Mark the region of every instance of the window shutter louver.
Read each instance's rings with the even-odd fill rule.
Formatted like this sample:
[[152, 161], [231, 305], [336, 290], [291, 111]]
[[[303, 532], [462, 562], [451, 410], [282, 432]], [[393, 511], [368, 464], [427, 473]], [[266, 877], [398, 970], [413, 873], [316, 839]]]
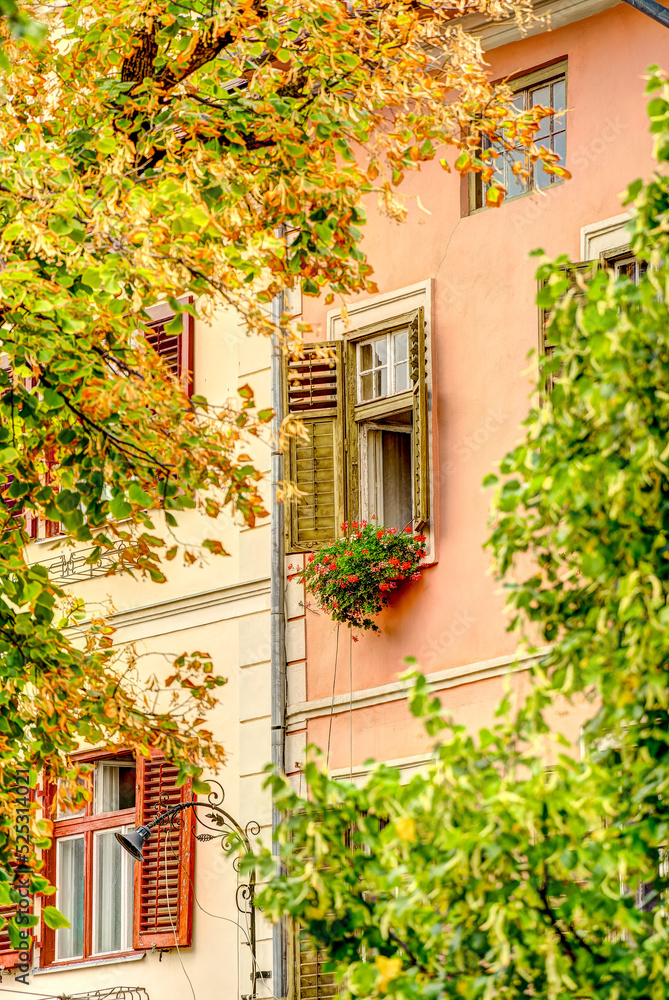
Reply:
[[360, 456], [358, 423], [356, 419], [357, 390], [357, 369], [356, 346], [355, 342], [348, 342], [345, 347], [346, 353], [345, 361], [346, 411], [345, 429], [346, 433], [346, 488], [348, 519], [353, 520], [359, 519], [362, 513], [362, 506], [360, 500]]
[[300, 934], [293, 925], [291, 936], [291, 946], [293, 961], [294, 976], [293, 993], [294, 1000], [331, 1000], [339, 995], [340, 989], [335, 980], [333, 973], [323, 971], [323, 967], [327, 960], [325, 953], [317, 950], [299, 935]]
[[[14, 968], [21, 963], [19, 956], [19, 950], [14, 948], [11, 943], [6, 922], [0, 930], [0, 974], [4, 971]], [[0, 906], [0, 918], [6, 921], [17, 913], [18, 904], [12, 905]]]
[[[143, 850], [145, 861], [135, 865], [134, 901], [134, 949], [190, 946], [192, 937], [193, 887], [195, 849], [195, 822], [194, 809], [186, 809], [177, 815], [175, 825], [166, 824], [154, 828]], [[174, 785], [179, 769], [167, 763], [163, 758], [137, 758], [137, 825], [146, 824], [172, 806], [192, 799], [192, 783], [189, 779], [181, 788]]]
[[[21, 928], [26, 932], [28, 943], [24, 948], [14, 948], [10, 939], [7, 925], [5, 922], [0, 930], [0, 977], [3, 971], [15, 968], [20, 965], [27, 966], [32, 955], [34, 928]], [[18, 860], [9, 866], [14, 873], [14, 888], [22, 890], [22, 898], [29, 901], [29, 908], [22, 911], [32, 914], [33, 910], [31, 896], [27, 894], [28, 881], [25, 875], [25, 868]], [[16, 915], [19, 910], [19, 902], [0, 906], [0, 917], [5, 921]], [[32, 800], [34, 792], [30, 791], [30, 799]]]
[[[193, 346], [194, 318], [187, 312], [182, 313], [182, 330], [180, 334], [167, 334], [165, 327], [176, 315], [167, 304], [160, 304], [146, 309], [149, 320], [142, 331], [145, 338], [150, 345], [164, 360], [169, 370], [180, 382], [189, 398], [193, 392], [194, 350]], [[178, 300], [184, 304], [192, 304], [194, 298], [189, 295], [186, 299]]]
[[429, 448], [428, 395], [424, 311], [421, 307], [410, 324], [409, 339], [409, 373], [413, 386], [413, 422], [412, 445], [414, 527], [419, 528], [429, 521]]
[[339, 536], [341, 524], [345, 519], [342, 372], [342, 346], [340, 342], [304, 344], [298, 355], [283, 359], [284, 412], [287, 416], [302, 421], [306, 431], [306, 438], [291, 438], [286, 455], [285, 479], [293, 483], [302, 495], [300, 502], [286, 507], [285, 526], [287, 552], [310, 551], [333, 541]]
[[[543, 374], [543, 392], [546, 398], [550, 395], [554, 386], [555, 378], [560, 376], [560, 372], [546, 372], [544, 360], [550, 360], [556, 347], [546, 339], [546, 335], [550, 314], [548, 310], [540, 309], [540, 320], [539, 343], [540, 362]], [[569, 279], [569, 290], [573, 292], [573, 298], [581, 305], [585, 300], [585, 294], [579, 284], [579, 278], [588, 275], [599, 268], [600, 262], [592, 260], [580, 262], [562, 268]], [[546, 286], [544, 281], [540, 287]]]

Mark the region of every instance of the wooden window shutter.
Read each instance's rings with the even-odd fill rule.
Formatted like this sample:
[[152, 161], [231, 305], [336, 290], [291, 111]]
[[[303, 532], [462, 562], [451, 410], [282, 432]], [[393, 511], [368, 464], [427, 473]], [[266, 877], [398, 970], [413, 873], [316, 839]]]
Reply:
[[[20, 951], [12, 946], [6, 922], [0, 930], [0, 975], [5, 971], [12, 969], [21, 964], [24, 964], [19, 957]], [[0, 906], [0, 918], [6, 921], [16, 914], [18, 909], [18, 904], [11, 905]]]
[[285, 526], [287, 552], [310, 551], [333, 541], [339, 536], [341, 523], [346, 519], [343, 432], [342, 342], [327, 343], [305, 343], [297, 356], [283, 358], [284, 411], [286, 415], [303, 423], [307, 437], [291, 439], [286, 455], [285, 479], [293, 483], [303, 495], [299, 502], [286, 508]]
[[[35, 927], [22, 929], [28, 936], [29, 943], [25, 946], [20, 948], [14, 948], [11, 942], [7, 925], [5, 922], [0, 930], [0, 977], [4, 971], [15, 968], [21, 965], [29, 967], [32, 956], [34, 935], [36, 931]], [[22, 899], [28, 901], [29, 909], [23, 909], [24, 913], [33, 913], [32, 895], [27, 892], [28, 882], [26, 875], [27, 867], [18, 860], [14, 863], [10, 863], [10, 867], [14, 874], [13, 887], [18, 890], [26, 890], [22, 894]], [[19, 902], [0, 906], [0, 917], [5, 921], [16, 915], [19, 910]], [[31, 802], [34, 794], [31, 789], [30, 796]]]
[[428, 395], [424, 311], [422, 306], [411, 321], [409, 335], [409, 374], [413, 384], [413, 431], [412, 435], [413, 499], [414, 527], [419, 528], [426, 524], [429, 518], [429, 444]]
[[[182, 330], [180, 334], [168, 334], [165, 329], [167, 323], [174, 318], [175, 313], [166, 303], [149, 307], [146, 311], [149, 319], [142, 332], [146, 340], [163, 359], [171, 373], [179, 380], [189, 398], [193, 393], [194, 347], [194, 318], [190, 313], [182, 312]], [[192, 295], [179, 300], [183, 304], [194, 302]]]
[[330, 1000], [340, 994], [340, 988], [336, 982], [333, 973], [323, 971], [323, 967], [328, 960], [324, 952], [316, 950], [299, 932], [296, 927], [292, 924], [290, 936], [291, 965], [294, 972], [292, 986], [292, 1000]]
[[[195, 848], [195, 822], [194, 809], [186, 809], [177, 815], [174, 825], [166, 824], [154, 828], [144, 847], [144, 863], [135, 863], [134, 900], [134, 926], [133, 945], [135, 949], [190, 946], [192, 938], [193, 892]], [[178, 768], [169, 764], [161, 757], [147, 759], [137, 756], [137, 801], [136, 822], [138, 826], [147, 823], [173, 805], [192, 799], [192, 783], [189, 779], [181, 788], [175, 785]]]
[[[539, 351], [542, 374], [542, 391], [545, 398], [549, 397], [554, 386], [555, 378], [559, 376], [560, 372], [545, 372], [544, 359], [549, 361], [555, 351], [555, 345], [549, 342], [546, 337], [546, 333], [550, 316], [550, 312], [542, 308], [539, 312]], [[592, 260], [580, 262], [566, 266], [562, 269], [568, 277], [570, 287], [567, 291], [573, 291], [573, 297], [580, 304], [585, 301], [585, 294], [579, 284], [579, 278], [588, 275], [598, 269], [601, 265], [599, 261]], [[540, 287], [544, 287], [546, 283], [542, 282]]]
[[357, 388], [357, 369], [356, 346], [355, 342], [348, 341], [346, 345], [345, 372], [346, 398], [346, 487], [348, 519], [353, 521], [361, 517], [362, 509], [360, 498], [360, 460], [358, 424], [356, 420]]

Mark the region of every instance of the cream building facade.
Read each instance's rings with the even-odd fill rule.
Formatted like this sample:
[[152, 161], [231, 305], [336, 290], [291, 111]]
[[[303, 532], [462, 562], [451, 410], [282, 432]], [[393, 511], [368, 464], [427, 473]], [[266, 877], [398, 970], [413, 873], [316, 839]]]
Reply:
[[[272, 928], [257, 920], [254, 934], [245, 877], [237, 873], [203, 807], [195, 811], [205, 824], [190, 822], [191, 808], [181, 830], [154, 832], [145, 847], [145, 864], [134, 863], [117, 842], [113, 834], [154, 818], [167, 806], [189, 799], [191, 791], [174, 787], [174, 771], [159, 761], [137, 762], [123, 755], [96, 760], [94, 798], [83, 814], [54, 814], [56, 839], [46, 863], [58, 887], [57, 904], [70, 920], [71, 928], [51, 931], [42, 922], [35, 929], [30, 957], [12, 951], [5, 932], [0, 938], [0, 994], [33, 996], [149, 1000], [233, 1000], [272, 997]], [[197, 650], [209, 652], [216, 671], [227, 679], [208, 724], [227, 752], [226, 765], [216, 774], [202, 774], [220, 784], [211, 788], [224, 794], [222, 806], [253, 840], [271, 836], [271, 798], [262, 787], [270, 755], [270, 519], [251, 529], [239, 526], [228, 513], [214, 521], [196, 512], [186, 512], [179, 520], [175, 542], [192, 550], [206, 537], [218, 537], [229, 556], [206, 555], [194, 565], [185, 565], [179, 556], [168, 564], [168, 581], [163, 584], [121, 576], [105, 576], [106, 564], [85, 565], [89, 551], [61, 546], [57, 537], [39, 538], [30, 545], [29, 560], [49, 565], [53, 578], [85, 601], [87, 615], [108, 614], [117, 645], [135, 644], [141, 677], [164, 674], [172, 657]], [[249, 383], [261, 407], [270, 406], [270, 345], [266, 338], [248, 337], [234, 314], [218, 313], [210, 324], [196, 319], [178, 340], [182, 375], [191, 348], [194, 391], [216, 405], [239, 398], [237, 389]], [[258, 469], [270, 472], [269, 433], [251, 455]], [[170, 344], [162, 343], [160, 352], [169, 355]]]

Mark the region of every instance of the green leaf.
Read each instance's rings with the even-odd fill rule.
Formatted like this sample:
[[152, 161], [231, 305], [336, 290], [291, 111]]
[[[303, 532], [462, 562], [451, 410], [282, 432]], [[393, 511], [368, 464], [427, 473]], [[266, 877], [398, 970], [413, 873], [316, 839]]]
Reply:
[[121, 496], [113, 498], [110, 504], [110, 514], [116, 519], [121, 520], [129, 517], [132, 513], [133, 507]]
[[62, 928], [68, 928], [71, 926], [69, 921], [55, 906], [46, 906], [42, 908], [42, 914], [45, 922], [50, 929], [55, 930]]

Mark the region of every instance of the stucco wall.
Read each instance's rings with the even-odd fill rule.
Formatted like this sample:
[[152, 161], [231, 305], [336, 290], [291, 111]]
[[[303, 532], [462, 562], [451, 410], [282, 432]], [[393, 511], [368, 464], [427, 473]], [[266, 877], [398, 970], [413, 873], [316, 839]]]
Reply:
[[[489, 556], [483, 552], [489, 499], [480, 486], [482, 479], [516, 441], [529, 404], [528, 352], [538, 347], [535, 265], [528, 252], [540, 247], [552, 256], [565, 253], [579, 260], [581, 227], [622, 213], [619, 195], [631, 180], [650, 175], [652, 141], [647, 128], [643, 74], [653, 62], [669, 68], [669, 31], [624, 4], [559, 29], [494, 49], [488, 57], [495, 79], [568, 58], [567, 166], [574, 177], [544, 193], [532, 193], [468, 216], [461, 214], [461, 179], [433, 162], [407, 178], [404, 187], [409, 219], [403, 226], [379, 217], [371, 202], [364, 241], [381, 295], [433, 278], [432, 352], [434, 377], [432, 407], [436, 447], [432, 457], [435, 506], [433, 517], [437, 563], [395, 599], [379, 619], [382, 635], [365, 634], [351, 648], [353, 703], [353, 766], [361, 764], [367, 756], [394, 760], [418, 754], [426, 741], [400, 701], [366, 705], [364, 692], [393, 684], [402, 668], [402, 657], [412, 654], [441, 687], [450, 671], [461, 679], [444, 689], [442, 698], [457, 720], [476, 726], [490, 722], [504, 685], [503, 675], [515, 651], [515, 639], [506, 633], [502, 595], [489, 573]], [[335, 627], [325, 615], [305, 615], [306, 659], [293, 667], [294, 702], [290, 708], [290, 761], [297, 762], [307, 741], [327, 745], [334, 667]], [[351, 764], [350, 716], [346, 705], [337, 703], [333, 717], [330, 765], [343, 769]], [[348, 637], [343, 632], [334, 694], [345, 701], [350, 686]], [[324, 339], [328, 329], [326, 308], [320, 302], [305, 298], [304, 317]], [[576, 740], [581, 710], [557, 715], [556, 722]], [[419, 209], [417, 195], [430, 214]], [[525, 682], [516, 674], [513, 687]]]
[[[243, 823], [257, 819], [266, 838], [271, 827], [271, 801], [262, 788], [264, 766], [270, 758], [269, 610], [269, 521], [253, 530], [241, 529], [227, 513], [217, 521], [189, 511], [174, 531], [180, 542], [193, 543], [206, 537], [219, 537], [230, 556], [206, 556], [201, 563], [187, 567], [179, 557], [167, 564], [168, 582], [161, 585], [128, 577], [98, 577], [70, 588], [87, 602], [88, 610], [95, 613], [112, 603], [117, 644], [135, 642], [143, 673], [165, 674], [170, 656], [201, 649], [211, 654], [216, 670], [229, 681], [220, 691], [219, 705], [207, 721], [227, 752], [226, 765], [216, 776], [225, 789], [225, 808]], [[192, 994], [186, 972], [199, 1000], [235, 1000], [251, 991], [251, 954], [245, 938], [249, 926], [236, 910], [235, 895], [239, 878], [216, 840], [196, 844], [193, 947], [162, 954], [138, 953], [138, 960], [90, 963], [87, 967], [33, 973], [27, 988], [45, 994], [79, 993], [117, 985], [145, 987], [150, 1000], [179, 1000]], [[195, 331], [195, 392], [218, 404], [234, 397], [239, 386], [249, 382], [256, 392], [259, 407], [269, 406], [269, 343], [263, 338], [248, 338], [233, 314], [220, 312], [209, 326], [197, 320]], [[271, 928], [259, 921], [257, 958], [259, 970], [272, 969]], [[51, 541], [31, 545], [30, 559], [47, 561], [59, 552]], [[252, 455], [261, 471], [269, 470], [269, 450], [267, 441], [255, 444]], [[258, 995], [271, 997], [271, 980], [258, 984]]]

